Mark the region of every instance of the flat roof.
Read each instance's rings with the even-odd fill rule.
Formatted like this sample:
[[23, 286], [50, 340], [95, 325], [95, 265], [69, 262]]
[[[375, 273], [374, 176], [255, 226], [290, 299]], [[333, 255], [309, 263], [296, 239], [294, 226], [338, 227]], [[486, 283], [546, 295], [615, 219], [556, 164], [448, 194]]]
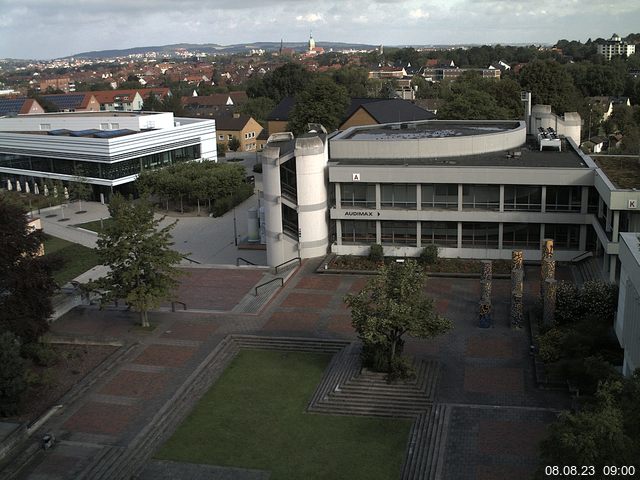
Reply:
[[380, 141], [393, 140], [441, 138], [470, 136], [504, 132], [517, 129], [521, 123], [517, 121], [511, 122], [489, 121], [430, 121], [399, 123], [382, 125], [357, 127], [351, 132], [339, 139], [344, 140], [376, 140]]
[[592, 153], [591, 157], [614, 185], [617, 189], [640, 189], [640, 161], [637, 155], [630, 156], [620, 155], [593, 155]]
[[75, 111], [73, 112], [57, 112], [43, 113], [19, 115], [18, 117], [9, 117], [15, 120], [17, 118], [44, 118], [57, 116], [60, 117], [76, 117], [80, 116], [95, 117], [134, 117], [146, 115], [159, 115], [167, 112], [136, 111], [134, 112], [108, 111], [83, 111], [81, 112]]
[[330, 157], [330, 163], [334, 165], [391, 166], [398, 166], [409, 165], [413, 166], [470, 167], [510, 167], [533, 168], [589, 168], [580, 155], [563, 139], [562, 144], [562, 151], [552, 150], [546, 150], [540, 151], [532, 137], [528, 137], [527, 144], [515, 150], [501, 151], [475, 155], [448, 157], [420, 158], [393, 158], [385, 159], [349, 158], [343, 159]]

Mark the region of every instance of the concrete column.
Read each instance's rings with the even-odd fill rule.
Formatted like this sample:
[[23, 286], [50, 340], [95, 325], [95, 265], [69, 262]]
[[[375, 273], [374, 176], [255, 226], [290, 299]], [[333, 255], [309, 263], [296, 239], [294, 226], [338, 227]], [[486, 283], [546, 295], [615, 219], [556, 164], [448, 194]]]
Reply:
[[614, 210], [613, 213], [612, 237], [612, 242], [618, 242], [619, 240], [618, 236], [619, 236], [620, 210]]
[[504, 212], [505, 194], [505, 187], [504, 185], [500, 185], [499, 196], [499, 212]]
[[462, 204], [463, 206], [463, 186], [462, 184], [458, 184], [458, 211], [462, 211], [463, 209]]
[[584, 251], [586, 250], [587, 227], [587, 226], [588, 225], [580, 225], [579, 242], [579, 250]]
[[503, 249], [503, 241], [504, 225], [501, 221], [499, 224], [499, 236], [498, 249], [501, 250]]
[[376, 244], [381, 244], [381, 223], [378, 219], [376, 222]]
[[336, 206], [337, 208], [341, 208], [341, 184], [339, 183], [335, 183], [335, 198]]
[[[381, 209], [381, 185], [378, 183], [377, 182], [375, 186], [376, 202], [376, 209], [379, 210]], [[380, 243], [379, 240], [378, 243]]]
[[542, 223], [540, 225], [540, 244], [542, 247], [545, 237], [545, 225], [546, 224]]
[[270, 267], [278, 265], [286, 260], [284, 252], [284, 243], [282, 229], [282, 218], [280, 172], [279, 160], [280, 150], [278, 147], [271, 147], [267, 145], [263, 151], [262, 156], [262, 164], [263, 170], [262, 179], [264, 195], [263, 202], [266, 230], [267, 263]]
[[462, 248], [462, 222], [458, 222], [457, 241], [457, 248]]
[[612, 212], [610, 208], [607, 208], [606, 220], [605, 224], [606, 226], [605, 230], [608, 232], [612, 230]]
[[336, 240], [338, 246], [342, 245], [342, 220], [336, 220]]
[[588, 212], [588, 202], [589, 188], [588, 186], [584, 186], [582, 187], [581, 196], [581, 213], [583, 214], [587, 214]]
[[546, 212], [546, 196], [547, 190], [546, 186], [542, 186], [541, 191], [541, 212], [544, 213]]
[[421, 203], [421, 184], [416, 184], [416, 206], [418, 211], [420, 211], [422, 210]]
[[601, 196], [600, 198], [600, 195], [598, 195], [598, 214], [597, 212], [598, 218], [601, 218], [603, 216], [604, 204], [604, 203]]
[[417, 248], [421, 248], [421, 221], [417, 221], [416, 224], [416, 230], [417, 242], [416, 244]]

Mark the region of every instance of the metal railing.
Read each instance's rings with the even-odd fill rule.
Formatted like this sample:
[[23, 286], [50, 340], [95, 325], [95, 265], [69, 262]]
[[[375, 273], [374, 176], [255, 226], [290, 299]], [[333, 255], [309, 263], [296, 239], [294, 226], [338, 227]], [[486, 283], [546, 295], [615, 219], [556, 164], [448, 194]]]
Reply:
[[249, 265], [256, 265], [256, 264], [248, 260], [241, 257], [237, 257], [236, 262], [236, 266], [239, 266], [240, 262], [241, 261], [242, 261]]
[[593, 256], [593, 252], [591, 251], [586, 251], [574, 257], [569, 261], [572, 263], [578, 263], [583, 260], [584, 260]]
[[278, 273], [278, 269], [292, 262], [297, 261], [301, 264], [301, 258], [299, 257], [295, 257], [280, 264], [275, 267], [275, 271], [276, 275]]
[[172, 301], [171, 304], [171, 308], [172, 312], [175, 312], [176, 310], [175, 305], [178, 304], [182, 305], [183, 306], [183, 310], [187, 311], [187, 307], [186, 303], [179, 301]]
[[190, 262], [197, 264], [201, 264], [201, 262], [194, 260], [190, 258], [185, 255], [183, 255], [182, 258]]
[[277, 281], [280, 281], [281, 285], [279, 286], [283, 287], [284, 283], [284, 282], [283, 278], [279, 277], [278, 277], [259, 285], [254, 288], [255, 296], [258, 296], [258, 289], [262, 287]]

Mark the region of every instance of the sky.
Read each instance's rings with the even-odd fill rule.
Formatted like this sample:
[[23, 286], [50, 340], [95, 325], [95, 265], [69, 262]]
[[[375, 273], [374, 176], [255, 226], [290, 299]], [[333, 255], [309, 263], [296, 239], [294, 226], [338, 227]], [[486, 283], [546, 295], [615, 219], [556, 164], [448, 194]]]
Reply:
[[608, 38], [615, 32], [622, 36], [640, 31], [640, 1], [613, 2], [608, 0], [328, 0], [319, 1], [277, 0], [0, 0], [0, 58], [50, 59], [87, 51], [182, 43], [215, 43], [224, 45], [262, 41], [302, 42], [308, 40], [310, 31], [319, 46], [325, 41], [391, 45], [553, 43], [562, 38], [585, 41], [589, 38]]

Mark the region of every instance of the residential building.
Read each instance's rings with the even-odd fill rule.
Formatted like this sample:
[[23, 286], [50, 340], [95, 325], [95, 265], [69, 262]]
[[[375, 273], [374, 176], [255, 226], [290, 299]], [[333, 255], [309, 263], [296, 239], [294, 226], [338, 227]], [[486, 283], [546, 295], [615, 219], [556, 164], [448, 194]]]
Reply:
[[232, 92], [203, 96], [182, 97], [182, 103], [185, 108], [185, 112], [188, 116], [209, 118], [226, 113], [230, 114], [236, 111], [239, 106], [247, 102], [248, 98], [245, 91]]
[[100, 104], [92, 92], [76, 92], [78, 93], [56, 94], [49, 94], [41, 96], [49, 105], [55, 107], [56, 111], [61, 112], [96, 112], [100, 111]]
[[257, 139], [264, 128], [258, 122], [248, 115], [234, 114], [233, 115], [216, 117], [217, 142], [228, 146], [229, 141], [236, 137], [240, 142], [240, 147], [237, 151], [244, 152], [258, 151]]
[[34, 99], [25, 97], [19, 98], [4, 98], [0, 99], [0, 117], [5, 116], [14, 116], [18, 115], [44, 113], [44, 110], [40, 104]]
[[138, 111], [142, 110], [144, 101], [138, 90], [113, 90], [111, 91], [99, 91], [93, 92], [100, 106], [100, 111]]
[[632, 56], [635, 52], [635, 44], [630, 44], [621, 40], [620, 36], [614, 33], [609, 40], [597, 44], [597, 53], [605, 57], [606, 60], [610, 60], [614, 56]]
[[49, 89], [56, 90], [60, 90], [66, 93], [75, 91], [75, 85], [71, 79], [67, 77], [58, 78], [44, 79], [40, 80], [39, 84], [39, 88], [41, 92], [45, 92]]
[[69, 182], [80, 172], [94, 188], [96, 198], [101, 194], [107, 197], [114, 191], [132, 192], [132, 183], [142, 170], [157, 168], [175, 163], [194, 160], [205, 161], [217, 161], [215, 122], [209, 120], [185, 118], [174, 118], [172, 113], [138, 112], [76, 112], [72, 113], [49, 113], [0, 118], [0, 181], [6, 185], [6, 180], [35, 183], [39, 183], [41, 193], [44, 183], [54, 180]]

